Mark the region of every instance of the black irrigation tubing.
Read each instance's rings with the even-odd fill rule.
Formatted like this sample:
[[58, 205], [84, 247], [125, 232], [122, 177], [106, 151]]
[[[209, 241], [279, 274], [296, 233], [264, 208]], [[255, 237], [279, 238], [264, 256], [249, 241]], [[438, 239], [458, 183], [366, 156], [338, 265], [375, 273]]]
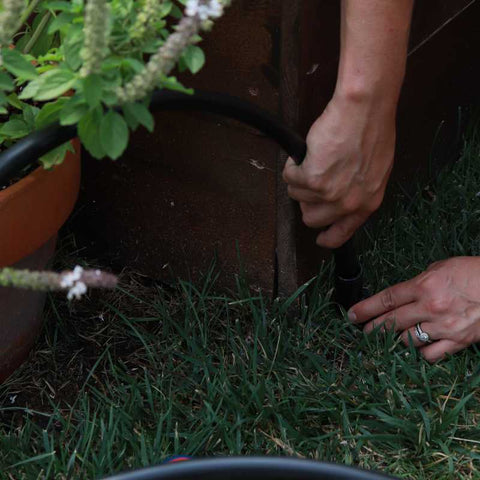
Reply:
[[392, 480], [392, 477], [377, 473], [334, 464], [317, 462], [292, 458], [258, 457], [229, 457], [223, 458], [196, 460], [157, 466], [133, 472], [121, 474], [109, 478], [106, 480], [246, 480], [380, 480]]
[[[205, 111], [232, 118], [249, 125], [257, 129], [275, 141], [299, 164], [304, 160], [306, 153], [306, 144], [303, 138], [278, 118], [248, 102], [226, 94], [202, 91], [196, 90], [192, 95], [183, 93], [163, 90], [153, 92], [150, 108], [154, 111], [169, 110], [192, 110]], [[0, 185], [5, 184], [24, 168], [34, 163], [39, 158], [77, 135], [76, 125], [70, 126], [62, 126], [58, 124], [53, 124], [31, 134], [0, 154]], [[362, 269], [357, 257], [352, 239], [341, 247], [333, 251], [336, 264], [336, 300], [346, 309], [362, 299], [363, 289]]]

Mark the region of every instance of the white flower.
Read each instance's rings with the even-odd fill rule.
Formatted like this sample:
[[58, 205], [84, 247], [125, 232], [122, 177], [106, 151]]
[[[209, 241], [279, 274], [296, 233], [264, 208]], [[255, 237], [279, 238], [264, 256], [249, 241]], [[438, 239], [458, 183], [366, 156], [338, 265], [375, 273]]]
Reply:
[[84, 282], [76, 282], [74, 286], [70, 289], [67, 295], [67, 300], [71, 300], [74, 298], [79, 299], [87, 292], [87, 288]]
[[72, 272], [68, 273], [63, 276], [60, 284], [62, 288], [66, 288], [73, 287], [76, 281], [80, 280], [80, 279], [84, 271], [82, 267], [77, 265]]
[[73, 298], [80, 299], [87, 291], [87, 287], [85, 283], [80, 280], [82, 277], [84, 270], [81, 266], [76, 266], [73, 271], [64, 275], [61, 281], [60, 286], [63, 288], [69, 288], [67, 295], [68, 300], [72, 300]]
[[185, 14], [190, 17], [199, 15], [197, 16], [203, 21], [207, 20], [210, 18], [219, 18], [223, 13], [223, 5], [217, 0], [209, 0], [202, 2], [199, 0], [188, 0], [186, 5]]

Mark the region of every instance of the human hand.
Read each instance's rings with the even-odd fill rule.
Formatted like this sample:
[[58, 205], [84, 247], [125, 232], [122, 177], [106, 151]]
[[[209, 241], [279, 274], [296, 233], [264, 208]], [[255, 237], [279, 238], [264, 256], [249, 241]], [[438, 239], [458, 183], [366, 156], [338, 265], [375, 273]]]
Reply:
[[393, 162], [395, 143], [395, 108], [391, 105], [382, 105], [380, 98], [347, 98], [336, 94], [323, 113], [312, 126], [307, 138], [307, 154], [303, 163], [297, 166], [291, 158], [287, 161], [283, 174], [284, 181], [288, 184], [289, 196], [300, 202], [304, 223], [311, 228], [330, 227], [317, 236], [317, 244], [329, 248], [337, 248], [346, 242], [353, 234], [381, 204]]
[[[404, 343], [408, 345], [410, 336], [415, 345], [429, 362], [435, 362], [441, 359], [447, 354], [452, 354], [480, 341], [480, 257], [457, 257], [434, 263], [425, 272], [410, 280], [386, 289], [352, 307], [349, 311], [349, 319], [357, 324], [366, 323], [364, 331], [369, 333], [377, 326], [383, 325], [382, 329], [392, 329], [401, 333]], [[419, 322], [422, 330], [433, 340], [431, 344], [422, 343], [415, 334], [415, 325]]]

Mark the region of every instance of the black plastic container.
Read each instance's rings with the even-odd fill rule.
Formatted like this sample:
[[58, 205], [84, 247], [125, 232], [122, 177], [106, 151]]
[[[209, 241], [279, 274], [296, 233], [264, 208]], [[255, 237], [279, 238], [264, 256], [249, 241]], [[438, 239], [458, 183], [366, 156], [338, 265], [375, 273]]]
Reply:
[[335, 464], [317, 462], [292, 458], [256, 457], [230, 457], [228, 458], [220, 458], [188, 461], [163, 465], [114, 476], [105, 480], [389, 480], [394, 478], [385, 475]]

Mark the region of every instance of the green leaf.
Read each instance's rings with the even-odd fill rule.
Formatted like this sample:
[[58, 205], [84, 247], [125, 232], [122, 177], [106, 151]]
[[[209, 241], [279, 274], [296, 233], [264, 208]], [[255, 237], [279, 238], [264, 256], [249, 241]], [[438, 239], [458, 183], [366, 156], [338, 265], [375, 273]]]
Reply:
[[149, 110], [144, 104], [140, 103], [130, 103], [123, 106], [123, 109], [126, 114], [134, 118], [137, 122], [145, 127], [148, 131], [153, 132], [154, 128], [154, 118]]
[[40, 88], [41, 83], [38, 79], [28, 83], [26, 87], [21, 91], [19, 96], [17, 97], [23, 100], [30, 99], [34, 97]]
[[128, 110], [124, 108], [123, 111], [124, 114], [124, 118], [127, 123], [127, 124], [131, 131], [136, 131], [139, 125], [139, 123], [136, 119], [136, 118], [131, 115]]
[[[46, 25], [41, 25], [45, 22], [44, 15], [36, 14], [31, 25], [31, 30], [30, 34], [41, 31], [40, 35], [36, 39], [33, 45], [30, 46], [30, 54], [37, 58], [41, 55], [46, 54], [53, 45], [55, 37], [48, 33], [48, 26], [54, 21], [53, 17], [49, 17]], [[23, 51], [32, 37], [27, 35], [21, 39], [27, 37], [31, 37], [21, 46], [20, 42], [15, 44], [18, 51]]]
[[8, 98], [4, 92], [0, 91], [0, 105], [4, 106], [9, 102]]
[[122, 116], [118, 113], [112, 110], [111, 110], [103, 117], [100, 128], [100, 134], [102, 146], [106, 153], [114, 160], [120, 157], [128, 145], [129, 136], [129, 132], [127, 124]]
[[173, 4], [171, 3], [164, 3], [159, 6], [159, 10], [158, 14], [160, 18], [162, 18], [170, 14], [172, 10]]
[[179, 19], [183, 16], [183, 12], [182, 11], [177, 5], [173, 5], [171, 12], [171, 16], [177, 19]]
[[36, 117], [37, 117], [40, 110], [39, 108], [29, 105], [25, 105], [23, 111], [23, 118], [27, 125], [30, 131], [33, 131], [35, 128], [35, 123]]
[[194, 74], [201, 70], [205, 63], [205, 55], [203, 51], [199, 46], [191, 45], [187, 47], [182, 55], [182, 58], [189, 70]]
[[50, 1], [52, 2], [47, 2], [44, 4], [44, 8], [53, 10], [62, 11], [71, 11], [73, 8], [71, 2], [65, 1]]
[[60, 113], [60, 121], [61, 125], [71, 125], [79, 122], [87, 113], [89, 109], [83, 99], [79, 97], [73, 97], [69, 102], [65, 104]]
[[11, 91], [14, 89], [14, 85], [13, 80], [8, 73], [4, 72], [0, 72], [0, 89], [6, 91]]
[[35, 124], [36, 128], [42, 128], [48, 125], [58, 121], [63, 108], [65, 104], [68, 100], [64, 98], [60, 98], [55, 102], [49, 103], [43, 106], [40, 111], [36, 118]]
[[160, 79], [160, 84], [165, 88], [166, 88], [170, 90], [177, 91], [188, 94], [193, 94], [194, 90], [190, 88], [188, 88], [182, 85], [174, 76], [168, 77], [162, 76]]
[[103, 117], [103, 108], [98, 107], [88, 112], [79, 122], [78, 127], [78, 133], [81, 141], [85, 147], [91, 154], [95, 158], [99, 159], [105, 157], [105, 150], [102, 145], [100, 131], [100, 127]]
[[61, 47], [63, 51], [65, 57], [65, 61], [68, 66], [74, 71], [78, 70], [82, 64], [81, 52], [83, 45], [83, 33], [80, 27], [74, 27], [69, 30], [68, 35], [65, 39]]
[[40, 101], [47, 101], [58, 97], [72, 88], [77, 79], [76, 75], [68, 70], [56, 69], [47, 72], [40, 77], [40, 85], [34, 97], [35, 100]]
[[22, 79], [31, 80], [35, 79], [38, 75], [34, 66], [20, 54], [17, 50], [4, 47], [1, 51], [3, 60], [3, 65], [9, 72], [18, 77]]
[[44, 169], [50, 169], [54, 166], [63, 163], [63, 162], [68, 151], [73, 152], [74, 150], [70, 140], [62, 145], [52, 150], [47, 154], [39, 158], [39, 160], [42, 165]]
[[23, 110], [26, 104], [25, 103], [20, 101], [19, 98], [16, 93], [11, 93], [7, 98], [8, 103], [15, 108], [20, 109], [18, 110]]
[[130, 69], [136, 73], [143, 71], [145, 67], [143, 63], [136, 59], [132, 58], [124, 58], [121, 63], [122, 67], [125, 67]]
[[0, 135], [7, 137], [11, 139], [16, 139], [21, 138], [29, 134], [31, 130], [29, 129], [27, 124], [25, 121], [18, 118], [10, 120], [3, 125], [0, 129]]
[[83, 80], [83, 88], [85, 99], [89, 106], [93, 108], [100, 104], [102, 98], [102, 94], [103, 84], [101, 76], [97, 74], [91, 74]]
[[70, 26], [72, 22], [75, 18], [75, 15], [71, 13], [63, 12], [62, 11], [50, 24], [48, 30], [47, 30], [49, 35], [51, 35], [60, 30], [65, 26]]

